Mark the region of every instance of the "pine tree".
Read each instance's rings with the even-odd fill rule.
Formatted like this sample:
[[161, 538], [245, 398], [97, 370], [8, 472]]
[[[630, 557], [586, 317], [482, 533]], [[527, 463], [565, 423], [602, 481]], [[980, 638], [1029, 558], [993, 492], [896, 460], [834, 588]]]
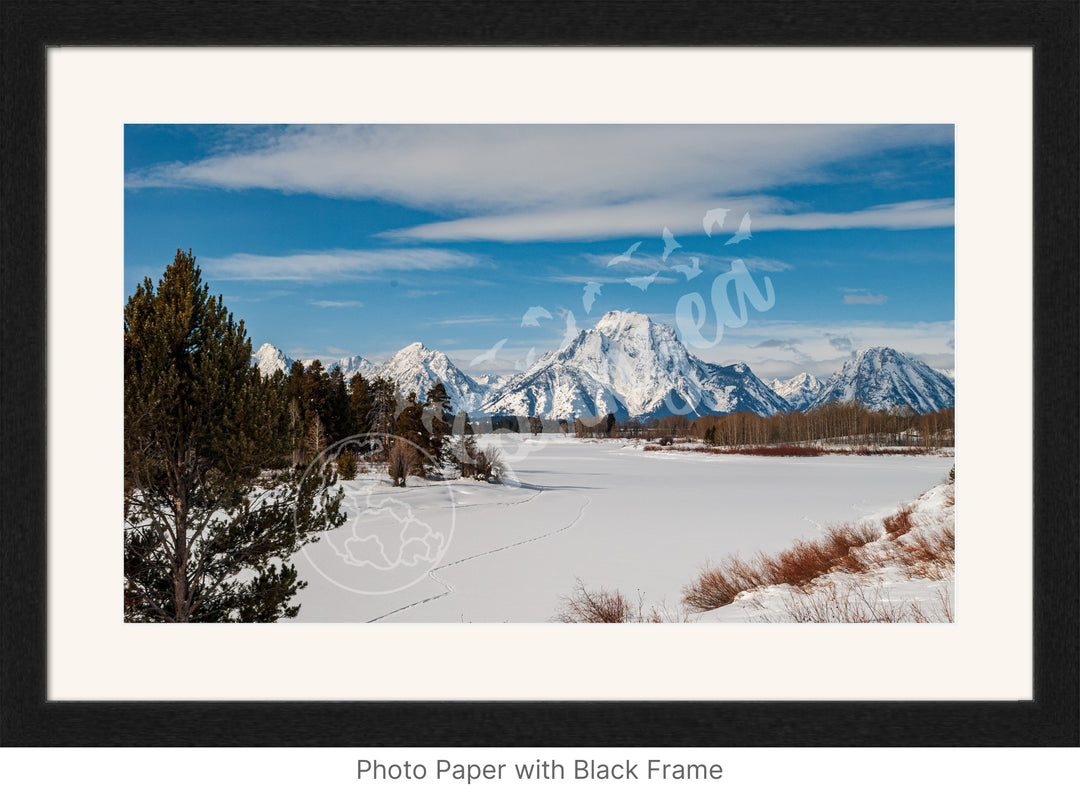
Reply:
[[235, 322], [219, 298], [211, 297], [192, 255], [179, 250], [156, 287], [149, 277], [129, 298], [124, 311], [125, 413], [124, 449], [125, 509], [125, 621], [265, 622], [295, 615], [300, 607], [289, 602], [304, 585], [288, 559], [320, 531], [342, 525], [344, 517], [339, 510], [342, 495], [329, 493], [336, 478], [330, 469], [305, 473], [279, 467], [291, 450], [286, 383], [262, 378], [251, 362], [251, 346], [242, 321]]
[[421, 456], [413, 467], [411, 472], [421, 476], [426, 476], [426, 468], [431, 467], [429, 456], [432, 452], [431, 436], [423, 420], [424, 412], [424, 406], [418, 399], [415, 392], [410, 392], [405, 402], [404, 407], [396, 419], [394, 433], [397, 437], [407, 441], [417, 447]]
[[329, 441], [334, 442], [356, 433], [350, 424], [349, 394], [340, 365], [335, 365], [331, 370], [328, 376], [328, 393], [324, 421], [327, 427]]
[[359, 372], [351, 377], [349, 384], [349, 418], [352, 434], [365, 434], [371, 431], [371, 422], [373, 401], [370, 384]]
[[370, 432], [382, 438], [382, 458], [384, 459], [389, 455], [391, 437], [394, 433], [398, 402], [397, 387], [393, 381], [381, 377], [377, 377], [369, 383], [372, 402]]
[[447, 438], [451, 435], [453, 428], [454, 414], [451, 400], [442, 382], [437, 382], [427, 393], [424, 405], [424, 414], [423, 419], [429, 433], [430, 450], [435, 462], [441, 464], [445, 457], [444, 451]]

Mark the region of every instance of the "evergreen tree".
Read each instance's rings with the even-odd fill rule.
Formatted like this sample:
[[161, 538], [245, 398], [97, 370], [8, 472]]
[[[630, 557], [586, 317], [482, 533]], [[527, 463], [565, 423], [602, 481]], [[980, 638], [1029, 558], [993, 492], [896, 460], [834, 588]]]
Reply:
[[382, 457], [386, 459], [390, 449], [390, 435], [394, 434], [397, 407], [398, 401], [396, 384], [390, 380], [377, 376], [370, 384], [370, 388], [372, 403], [370, 432], [381, 437], [383, 442]]
[[235, 322], [219, 298], [211, 297], [192, 255], [179, 250], [156, 287], [149, 277], [129, 298], [124, 310], [125, 416], [124, 445], [124, 505], [125, 621], [265, 622], [295, 615], [300, 607], [289, 602], [304, 585], [288, 559], [320, 531], [342, 525], [344, 517], [339, 510], [341, 494], [329, 494], [335, 479], [332, 470], [308, 472], [274, 469], [290, 451], [288, 384], [262, 378], [251, 362], [251, 346], [242, 321]]
[[420, 450], [421, 456], [414, 467], [413, 472], [420, 476], [425, 476], [425, 468], [430, 467], [430, 459], [427, 455], [431, 454], [432, 450], [431, 437], [423, 421], [424, 406], [418, 399], [415, 392], [410, 392], [405, 402], [404, 407], [396, 419], [394, 434], [414, 445]]
[[328, 436], [332, 443], [356, 433], [350, 422], [350, 403], [348, 391], [340, 365], [334, 365], [328, 376], [328, 393], [325, 416], [324, 420], [327, 426]]
[[453, 429], [454, 414], [451, 400], [442, 382], [437, 382], [427, 393], [424, 405], [424, 420], [429, 434], [430, 450], [436, 463], [442, 463], [444, 459], [445, 444]]
[[359, 372], [351, 377], [349, 384], [349, 420], [352, 434], [365, 434], [371, 431], [372, 422], [371, 422], [373, 402], [370, 384]]

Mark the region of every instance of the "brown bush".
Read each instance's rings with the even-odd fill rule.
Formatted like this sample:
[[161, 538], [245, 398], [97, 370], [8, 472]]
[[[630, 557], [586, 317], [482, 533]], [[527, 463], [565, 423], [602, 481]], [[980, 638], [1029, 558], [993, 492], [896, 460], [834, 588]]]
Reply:
[[762, 574], [759, 565], [747, 562], [736, 556], [726, 558], [718, 567], [706, 566], [692, 583], [683, 589], [683, 602], [688, 608], [698, 611], [706, 611], [730, 604], [741, 592], [770, 583]]
[[609, 591], [603, 588], [598, 591], [591, 591], [586, 588], [582, 580], [578, 579], [574, 591], [560, 599], [560, 608], [555, 617], [555, 621], [565, 623], [628, 623], [632, 614], [631, 605], [619, 591]]
[[500, 450], [494, 446], [489, 446], [483, 449], [477, 449], [473, 457], [473, 478], [479, 481], [492, 481], [499, 482], [506, 471]]
[[602, 588], [598, 591], [590, 591], [579, 577], [574, 589], [569, 595], [561, 597], [559, 609], [552, 621], [564, 623], [671, 623], [686, 622], [686, 616], [668, 609], [664, 604], [652, 605], [646, 610], [644, 599], [644, 594], [639, 592], [636, 607], [617, 590], [612, 591]]
[[886, 533], [886, 539], [893, 540], [911, 531], [915, 523], [913, 514], [914, 510], [914, 504], [908, 504], [898, 509], [896, 513], [885, 517], [882, 522]]
[[404, 487], [406, 483], [406, 477], [422, 470], [422, 463], [418, 450], [410, 443], [400, 439], [394, 441], [388, 456], [388, 473], [393, 482], [395, 487]]
[[690, 608], [697, 611], [706, 611], [730, 604], [743, 591], [768, 585], [787, 584], [797, 587], [805, 586], [818, 577], [833, 571], [863, 572], [869, 569], [871, 563], [855, 550], [879, 538], [879, 532], [872, 523], [848, 524], [830, 526], [825, 537], [817, 541], [798, 541], [791, 547], [775, 555], [760, 554], [750, 563], [736, 556], [727, 558], [717, 567], [706, 567], [693, 582], [684, 589], [683, 602]]
[[935, 580], [946, 578], [953, 574], [955, 563], [955, 539], [954, 530], [951, 525], [944, 525], [936, 535], [920, 533], [908, 536], [903, 543], [905, 572], [909, 578], [917, 576]]

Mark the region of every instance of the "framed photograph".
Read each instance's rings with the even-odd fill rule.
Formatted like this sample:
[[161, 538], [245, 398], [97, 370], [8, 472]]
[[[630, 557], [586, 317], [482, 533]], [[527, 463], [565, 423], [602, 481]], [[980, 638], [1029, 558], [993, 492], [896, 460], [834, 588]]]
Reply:
[[14, 745], [650, 745], [722, 746], [1077, 745], [1077, 638], [1077, 6], [1051, 2], [926, 7], [855, 2], [710, 7], [637, 3], [519, 9], [507, 18], [490, 6], [250, 3], [243, 27], [212, 5], [4, 7], [4, 301], [3, 709], [0, 738]]

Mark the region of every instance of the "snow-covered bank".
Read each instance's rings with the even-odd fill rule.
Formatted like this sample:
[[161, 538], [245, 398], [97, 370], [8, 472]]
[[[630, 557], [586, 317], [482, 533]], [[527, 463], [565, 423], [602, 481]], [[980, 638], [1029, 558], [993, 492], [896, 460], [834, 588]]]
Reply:
[[877, 539], [854, 551], [854, 561], [868, 570], [831, 572], [819, 577], [802, 589], [787, 584], [769, 585], [742, 592], [731, 604], [701, 614], [695, 620], [735, 622], [833, 623], [840, 622], [943, 623], [954, 621], [953, 535], [955, 526], [954, 486], [947, 482], [935, 486], [909, 505], [904, 505], [893, 515], [862, 523], [872, 525], [880, 533]]
[[[345, 524], [362, 536], [403, 519], [450, 536], [446, 541], [430, 540], [442, 552], [435, 569], [404, 589], [372, 595], [348, 588], [354, 567], [338, 560], [339, 582], [327, 580], [336, 535], [325, 537], [310, 561], [302, 554], [295, 561], [302, 577], [311, 584], [296, 597], [302, 606], [297, 621], [478, 622], [548, 622], [579, 577], [587, 586], [616, 588], [633, 597], [644, 593], [645, 602], [678, 606], [685, 585], [707, 561], [716, 562], [730, 554], [780, 550], [796, 540], [817, 538], [827, 524], [887, 514], [945, 478], [953, 460], [935, 456], [828, 456], [790, 459], [643, 451], [623, 443], [548, 435], [538, 437], [504, 434], [481, 438], [499, 444], [518, 484], [487, 485], [468, 480], [383, 489], [367, 494], [377, 504], [384, 500], [402, 504], [410, 511], [390, 522], [353, 517]], [[446, 501], [453, 492], [452, 517]]]

